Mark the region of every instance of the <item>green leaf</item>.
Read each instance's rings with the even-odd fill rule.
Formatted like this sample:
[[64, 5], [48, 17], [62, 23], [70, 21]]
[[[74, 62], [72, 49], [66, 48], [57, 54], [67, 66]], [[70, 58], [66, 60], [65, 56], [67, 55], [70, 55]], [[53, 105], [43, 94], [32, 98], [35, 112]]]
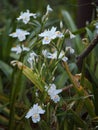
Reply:
[[8, 125], [8, 119], [1, 115], [0, 116], [0, 124], [6, 126]]
[[3, 82], [1, 76], [0, 77], [0, 93], [3, 93]]
[[[61, 12], [64, 19], [65, 23], [66, 24], [68, 29], [73, 32], [75, 32], [77, 29], [75, 24], [71, 16], [68, 12], [69, 11], [63, 10], [61, 11], [63, 12]], [[79, 35], [77, 35], [76, 38], [73, 39], [74, 43], [74, 47], [77, 53], [80, 53], [83, 48], [83, 44], [82, 46], [81, 41]]]
[[64, 130], [68, 130], [68, 122], [65, 120], [63, 124], [64, 124]]
[[39, 123], [39, 124], [42, 130], [51, 130], [48, 124], [43, 120]]
[[22, 69], [22, 73], [35, 85], [42, 93], [44, 89], [43, 86], [44, 84], [45, 86], [45, 82], [40, 79], [39, 75], [34, 72], [33, 71], [33, 70], [29, 68], [22, 63], [18, 61], [11, 61], [14, 63], [11, 63], [17, 65], [17, 66], [21, 71]]
[[82, 128], [87, 128], [87, 126], [86, 122], [85, 122], [78, 116], [76, 112], [75, 112], [71, 109], [67, 111], [67, 114], [70, 114], [72, 117], [72, 119], [76, 125]]
[[90, 40], [90, 42], [93, 38], [93, 34], [88, 27], [84, 28], [86, 29], [88, 36]]
[[91, 88], [93, 88], [94, 100], [95, 112], [97, 116], [98, 114], [98, 102], [97, 104], [98, 98], [98, 80], [95, 76], [94, 72], [90, 70], [89, 66], [87, 65], [86, 64], [86, 68], [88, 72], [89, 76], [91, 80], [91, 82], [93, 87]]
[[10, 81], [11, 79], [12, 69], [9, 65], [2, 61], [0, 61], [0, 68], [7, 77]]
[[[71, 73], [69, 69], [69, 67], [66, 62], [64, 62], [64, 66], [68, 75], [69, 75], [70, 80], [72, 83], [75, 90], [79, 96], [85, 96], [83, 97], [88, 96], [86, 97], [90, 96], [88, 94], [80, 84], [79, 86], [79, 84], [75, 78]], [[90, 116], [93, 117], [95, 116], [94, 106], [92, 101], [88, 98], [85, 98], [84, 101], [85, 106]]]
[[68, 29], [72, 31], [76, 31], [76, 25], [75, 25], [73, 20], [71, 16], [68, 11], [64, 10], [61, 11], [63, 12], [61, 12], [63, 16], [66, 26], [67, 24]]

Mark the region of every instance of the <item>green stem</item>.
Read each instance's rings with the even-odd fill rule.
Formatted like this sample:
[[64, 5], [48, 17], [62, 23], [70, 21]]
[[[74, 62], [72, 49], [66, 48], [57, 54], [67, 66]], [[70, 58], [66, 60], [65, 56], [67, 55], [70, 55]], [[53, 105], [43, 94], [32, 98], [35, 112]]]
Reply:
[[21, 82], [21, 73], [23, 72], [19, 71], [18, 73], [14, 73], [17, 71], [14, 71], [13, 73], [13, 77], [12, 75], [13, 79], [12, 85], [13, 83], [12, 88], [12, 89], [10, 97], [10, 114], [9, 123], [9, 127], [8, 125], [9, 130], [13, 130], [15, 127], [15, 103], [19, 88], [20, 80]]

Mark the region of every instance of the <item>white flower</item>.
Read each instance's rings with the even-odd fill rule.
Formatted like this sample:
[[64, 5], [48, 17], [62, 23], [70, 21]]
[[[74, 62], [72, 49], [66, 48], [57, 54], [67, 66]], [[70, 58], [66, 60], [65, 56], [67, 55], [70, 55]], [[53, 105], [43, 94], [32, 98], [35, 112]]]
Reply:
[[51, 39], [55, 39], [56, 38], [55, 34], [56, 30], [56, 27], [52, 27], [50, 31], [49, 29], [44, 31], [44, 32], [38, 35], [41, 37], [49, 37]]
[[49, 44], [51, 41], [52, 40], [48, 37], [44, 37], [43, 41], [42, 39], [43, 46], [45, 44]]
[[61, 51], [58, 58], [61, 59], [63, 57], [64, 57], [65, 54], [64, 51]]
[[23, 13], [22, 11], [19, 17], [18, 16], [17, 20], [23, 20], [23, 23], [27, 24], [30, 20], [31, 15], [32, 16], [35, 18], [36, 18], [36, 14], [28, 12], [30, 11], [28, 10], [26, 10], [28, 11]]
[[41, 37], [43, 37], [43, 39], [42, 43], [45, 44], [49, 44], [51, 41], [52, 40], [58, 37], [58, 38], [62, 38], [63, 36], [63, 35], [60, 31], [56, 31], [56, 27], [52, 27], [50, 31], [49, 29], [44, 31], [44, 32], [38, 35]]
[[65, 55], [63, 58], [62, 56], [62, 61], [67, 62], [68, 59]]
[[49, 13], [53, 11], [53, 9], [49, 6], [51, 5], [47, 5], [47, 7], [45, 15], [43, 15], [42, 20], [43, 21], [47, 21], [48, 19], [48, 17]]
[[54, 84], [50, 84], [50, 88], [47, 90], [48, 94], [52, 100], [56, 103], [60, 100], [60, 97], [57, 95], [62, 92], [62, 89], [56, 89], [56, 85]]
[[49, 6], [51, 5], [47, 5], [47, 8], [46, 15], [53, 11], [53, 9]]
[[48, 52], [47, 54], [47, 58], [52, 59], [57, 59], [57, 51], [53, 51], [55, 52], [53, 53]]
[[75, 52], [73, 48], [71, 47], [66, 47], [66, 51], [69, 51], [71, 55], [72, 54]]
[[27, 60], [30, 65], [30, 66], [32, 69], [35, 62], [35, 60], [38, 56], [35, 52], [31, 52], [33, 53], [30, 53], [30, 55], [28, 59]]
[[54, 59], [60, 59], [64, 61], [65, 62], [69, 59], [65, 56], [63, 55], [65, 55], [64, 51], [61, 51], [59, 55], [58, 55], [57, 51], [55, 51], [52, 53], [48, 52], [47, 50], [43, 50], [42, 53], [43, 54], [45, 58]]
[[56, 31], [55, 33], [56, 37], [61, 38], [65, 36], [60, 32], [60, 31]]
[[65, 55], [64, 51], [61, 51], [58, 58], [61, 59], [65, 62], [69, 59], [65, 56], [63, 55]]
[[16, 37], [18, 37], [19, 41], [22, 41], [26, 39], [26, 35], [29, 35], [30, 33], [24, 30], [20, 29], [16, 29], [16, 32], [10, 34], [9, 36]]
[[60, 21], [60, 26], [61, 30], [63, 27], [63, 23], [64, 22]]
[[44, 57], [51, 59], [57, 59], [57, 51], [56, 51], [53, 53], [51, 53], [46, 50], [42, 50], [42, 55], [43, 53]]
[[38, 103], [36, 104], [33, 105], [33, 106], [28, 112], [25, 117], [26, 119], [27, 117], [27, 119], [31, 117], [33, 122], [36, 123], [40, 121], [40, 114], [44, 114], [45, 113], [45, 109], [44, 111], [39, 105], [38, 107]]
[[39, 56], [33, 51], [31, 54], [30, 52], [30, 56], [34, 61], [35, 57]]
[[16, 54], [19, 54], [23, 51], [29, 51], [30, 49], [26, 47], [25, 48], [23, 44], [20, 48], [20, 45], [15, 46], [17, 47], [13, 47], [12, 46], [11, 51], [16, 52]]
[[68, 32], [70, 36], [70, 39], [72, 39], [76, 37], [74, 34], [73, 35], [71, 31], [67, 29], [66, 32], [67, 33]]
[[70, 33], [70, 39], [72, 39], [76, 37], [75, 35], [70, 32], [69, 35]]
[[45, 50], [42, 50], [42, 55], [43, 53], [44, 57], [47, 57], [48, 52], [45, 48]]

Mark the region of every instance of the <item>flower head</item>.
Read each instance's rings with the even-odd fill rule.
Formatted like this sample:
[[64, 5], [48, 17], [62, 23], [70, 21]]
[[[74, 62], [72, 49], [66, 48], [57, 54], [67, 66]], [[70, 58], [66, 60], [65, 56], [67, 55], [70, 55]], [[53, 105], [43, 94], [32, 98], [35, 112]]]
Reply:
[[33, 51], [34, 52], [30, 53], [30, 55], [28, 59], [29, 60], [27, 60], [31, 67], [32, 69], [33, 67], [33, 66], [37, 57], [39, 56]]
[[49, 44], [51, 41], [52, 40], [56, 38], [62, 38], [63, 36], [63, 35], [60, 31], [56, 31], [56, 27], [52, 27], [50, 31], [49, 29], [44, 31], [44, 32], [38, 35], [41, 37], [43, 37], [43, 39], [42, 43], [45, 44]]
[[64, 51], [61, 51], [59, 55], [58, 59], [63, 59], [61, 60], [65, 62], [69, 59], [65, 56], [63, 55], [65, 55]]
[[66, 47], [66, 51], [69, 51], [71, 55], [72, 54], [74, 53], [74, 49], [71, 47]]
[[65, 36], [60, 32], [60, 31], [56, 31], [55, 33], [56, 37], [61, 38]]
[[51, 53], [46, 50], [42, 50], [42, 55], [43, 53], [44, 57], [51, 59], [57, 59], [57, 51], [56, 51], [53, 53]]
[[69, 59], [65, 56], [63, 55], [65, 55], [64, 51], [62, 51], [58, 54], [60, 55], [58, 55], [57, 51], [55, 51], [52, 53], [48, 52], [47, 50], [43, 50], [42, 53], [44, 56], [45, 57], [51, 59], [60, 59], [64, 61], [65, 62]]
[[23, 44], [20, 48], [20, 45], [15, 46], [17, 47], [13, 47], [12, 46], [11, 51], [16, 52], [16, 54], [19, 54], [23, 51], [29, 51], [30, 49], [26, 47], [25, 48]]
[[66, 32], [67, 33], [69, 33], [70, 39], [72, 39], [76, 37], [71, 31], [67, 29]]
[[30, 33], [24, 30], [20, 29], [16, 29], [16, 32], [10, 34], [9, 36], [14, 37], [18, 37], [19, 41], [24, 41], [26, 39], [26, 35], [29, 35]]
[[70, 32], [69, 35], [70, 33], [70, 39], [72, 39], [76, 37], [75, 35]]
[[44, 32], [38, 35], [41, 37], [48, 37], [52, 39], [55, 39], [57, 37], [54, 35], [56, 31], [56, 27], [52, 27], [50, 31], [49, 29], [44, 31]]
[[49, 6], [51, 5], [47, 5], [47, 7], [45, 15], [43, 15], [42, 19], [43, 23], [45, 20], [45, 23], [48, 19], [48, 17], [49, 13], [53, 11], [53, 9]]
[[23, 13], [22, 11], [20, 15], [17, 19], [18, 21], [21, 20], [23, 20], [23, 23], [27, 24], [30, 20], [31, 15], [32, 16], [35, 18], [36, 18], [36, 14], [28, 12], [30, 11], [28, 9], [27, 11]]
[[47, 58], [52, 59], [57, 59], [57, 51], [55, 51], [52, 53], [48, 52], [47, 55], [48, 53]]
[[54, 84], [50, 84], [50, 88], [47, 90], [48, 94], [52, 100], [56, 103], [60, 100], [60, 98], [58, 94], [62, 92], [62, 89], [56, 89], [56, 85]]
[[52, 11], [54, 10], [49, 6], [51, 5], [47, 5], [47, 9], [46, 14], [47, 14]]
[[27, 117], [27, 119], [31, 117], [33, 122], [36, 123], [40, 121], [40, 114], [44, 114], [45, 113], [45, 109], [44, 111], [39, 105], [38, 107], [38, 103], [36, 104], [33, 105], [33, 106], [28, 112], [25, 117], [26, 119]]

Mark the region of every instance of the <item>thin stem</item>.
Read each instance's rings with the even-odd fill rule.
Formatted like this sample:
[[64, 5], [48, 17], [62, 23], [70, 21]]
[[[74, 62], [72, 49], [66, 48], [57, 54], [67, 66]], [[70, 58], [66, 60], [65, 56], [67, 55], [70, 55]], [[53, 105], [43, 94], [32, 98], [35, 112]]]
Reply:
[[80, 70], [82, 69], [82, 67], [83, 61], [94, 48], [98, 43], [98, 34], [93, 40], [89, 46], [78, 56], [77, 57], [77, 65]]
[[66, 69], [67, 73], [68, 74], [71, 81], [76, 91], [80, 91], [78, 90], [79, 84], [75, 79], [71, 73], [69, 68], [67, 64], [67, 62], [63, 62], [64, 68]]
[[66, 91], [72, 88], [74, 86], [71, 84], [67, 86], [62, 89], [62, 91]]

